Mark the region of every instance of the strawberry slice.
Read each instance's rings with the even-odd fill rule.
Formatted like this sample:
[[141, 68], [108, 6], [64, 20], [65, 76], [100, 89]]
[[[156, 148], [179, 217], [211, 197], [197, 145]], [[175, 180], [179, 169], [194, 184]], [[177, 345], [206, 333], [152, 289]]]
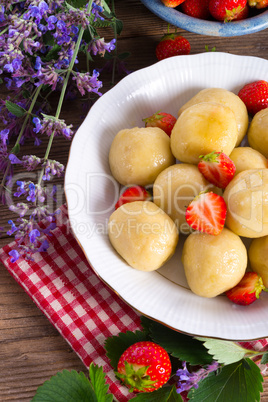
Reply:
[[152, 198], [150, 193], [143, 187], [138, 185], [134, 186], [132, 186], [126, 189], [119, 198], [115, 206], [115, 209], [119, 208], [122, 205], [130, 202], [137, 201], [142, 201], [149, 200]]
[[255, 272], [246, 272], [244, 276], [240, 282], [234, 287], [226, 292], [225, 293], [230, 300], [236, 304], [241, 305], [247, 305], [251, 304], [258, 299], [260, 294], [263, 290], [268, 291], [263, 284], [262, 278]]
[[206, 233], [214, 235], [218, 235], [222, 230], [224, 226], [227, 210], [227, 208], [223, 197], [212, 192], [203, 192], [194, 198], [187, 208], [185, 216], [188, 224], [195, 230]]
[[236, 168], [234, 163], [227, 155], [222, 152], [216, 152], [214, 151], [208, 154], [199, 156], [201, 160], [198, 164], [198, 169], [209, 182], [220, 188], [225, 188], [233, 178], [235, 174]]
[[176, 122], [176, 118], [172, 115], [168, 113], [158, 111], [151, 116], [143, 119], [145, 123], [145, 127], [158, 127], [165, 131], [168, 136], [170, 136], [173, 128]]

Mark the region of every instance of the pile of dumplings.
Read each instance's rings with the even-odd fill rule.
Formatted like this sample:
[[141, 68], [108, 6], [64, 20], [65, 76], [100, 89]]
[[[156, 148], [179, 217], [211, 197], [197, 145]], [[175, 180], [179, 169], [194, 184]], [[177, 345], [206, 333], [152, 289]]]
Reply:
[[[234, 93], [222, 88], [210, 88], [202, 90], [181, 107], [178, 113], [178, 117], [170, 137], [161, 128], [153, 127], [124, 129], [117, 133], [111, 145], [109, 156], [109, 163], [112, 175], [123, 186], [139, 185], [152, 189], [152, 201], [136, 201], [122, 205], [111, 214], [108, 226], [109, 239], [113, 247], [132, 268], [145, 271], [158, 270], [174, 253], [181, 236], [184, 242], [181, 258], [189, 288], [197, 295], [210, 298], [221, 294], [237, 285], [248, 269], [258, 272], [262, 277], [265, 286], [268, 286], [268, 108], [258, 112], [250, 123], [245, 103]], [[220, 234], [216, 236], [191, 230], [185, 219], [185, 211], [190, 202], [201, 192], [210, 190], [223, 196], [227, 207], [225, 227]], [[199, 171], [197, 165], [201, 156], [213, 152], [223, 152], [232, 159], [236, 167], [235, 176], [224, 191], [210, 184]], [[243, 238], [249, 238], [251, 242], [248, 251]]]

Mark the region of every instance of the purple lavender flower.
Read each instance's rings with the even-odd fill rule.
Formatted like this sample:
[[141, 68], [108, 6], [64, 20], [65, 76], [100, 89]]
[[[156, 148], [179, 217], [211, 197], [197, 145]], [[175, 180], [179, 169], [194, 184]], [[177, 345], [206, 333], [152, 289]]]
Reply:
[[22, 163], [20, 159], [14, 154], [11, 153], [9, 156], [9, 161], [10, 159], [11, 164], [20, 164]]
[[181, 393], [181, 392], [190, 390], [192, 387], [197, 388], [198, 388], [198, 383], [205, 378], [212, 372], [216, 371], [219, 367], [219, 363], [215, 361], [211, 364], [206, 367], [208, 368], [202, 368], [195, 372], [189, 372], [186, 365], [186, 364], [185, 360], [182, 364], [183, 364], [183, 368], [177, 370], [176, 374], [179, 378], [176, 385], [176, 389], [177, 393]]
[[33, 120], [32, 120], [35, 126], [35, 128], [33, 130], [34, 132], [39, 133], [42, 128], [42, 125], [40, 119], [38, 117], [34, 117]]
[[29, 208], [28, 204], [22, 203], [17, 203], [15, 207], [15, 205], [10, 205], [9, 209], [14, 212], [18, 214], [19, 214], [20, 217], [24, 217], [27, 212], [29, 209]]
[[48, 247], [49, 249], [49, 244], [47, 240], [46, 239], [42, 242], [41, 246], [36, 250], [39, 252], [47, 252]]
[[44, 115], [43, 114], [44, 117], [42, 121], [42, 124], [41, 133], [47, 134], [49, 136], [53, 134], [53, 132], [55, 136], [62, 135], [67, 139], [71, 139], [72, 134], [73, 136], [73, 131], [71, 130], [72, 126], [72, 125], [67, 126], [64, 120], [58, 119], [52, 116]]
[[86, 73], [76, 73], [76, 74], [73, 78], [73, 79], [76, 83], [78, 89], [82, 96], [85, 95], [86, 91], [90, 93], [91, 92], [98, 94], [99, 96], [103, 95], [98, 91], [102, 86], [102, 82], [97, 79], [99, 75], [99, 73], [95, 70], [94, 69], [92, 77], [88, 72]]
[[111, 41], [107, 43], [105, 42], [104, 38], [93, 38], [89, 44], [88, 48], [88, 52], [92, 52], [94, 56], [95, 55], [99, 54], [103, 56], [105, 56], [104, 55], [106, 51], [109, 52], [113, 51], [115, 49], [115, 45], [116, 39], [112, 39]]
[[9, 220], [8, 223], [9, 225], [10, 223], [11, 227], [9, 231], [6, 233], [9, 235], [11, 235], [18, 230], [18, 229], [15, 224], [12, 220]]
[[27, 193], [26, 192], [25, 187], [26, 187], [26, 183], [23, 181], [17, 181], [17, 183], [16, 183], [18, 187], [17, 186], [17, 190], [14, 194], [14, 196], [19, 197], [23, 194]]
[[[50, 174], [54, 176], [60, 177], [63, 176], [64, 172], [64, 165], [54, 160], [51, 160], [49, 159], [43, 163], [43, 168], [44, 166], [45, 173], [43, 177], [43, 180], [50, 180]], [[65, 130], [67, 130], [66, 128]]]
[[16, 250], [14, 249], [12, 250], [8, 253], [11, 257], [10, 262], [13, 263], [17, 261], [20, 257], [20, 253]]
[[28, 170], [26, 171], [31, 171], [35, 169], [42, 161], [42, 159], [34, 155], [24, 155], [22, 158], [22, 166]]
[[29, 235], [29, 239], [31, 243], [35, 243], [37, 238], [40, 236], [40, 233], [38, 229], [34, 229], [30, 231]]

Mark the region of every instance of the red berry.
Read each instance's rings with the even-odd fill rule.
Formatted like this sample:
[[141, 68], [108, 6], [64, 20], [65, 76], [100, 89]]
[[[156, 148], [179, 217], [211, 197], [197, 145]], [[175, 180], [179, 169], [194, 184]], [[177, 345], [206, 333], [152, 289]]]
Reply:
[[115, 209], [119, 208], [122, 205], [130, 202], [137, 201], [143, 201], [152, 199], [150, 194], [144, 187], [136, 185], [137, 186], [132, 186], [126, 189], [119, 198], [115, 206]]
[[239, 13], [243, 10], [247, 3], [247, 0], [210, 0], [209, 5], [209, 9], [211, 16], [217, 20], [226, 22], [234, 20], [238, 17]]
[[185, 38], [183, 36], [172, 33], [171, 34], [167, 34], [163, 36], [161, 40], [158, 44], [156, 48], [156, 56], [158, 60], [162, 60], [173, 56], [182, 55], [187, 55], [190, 53], [191, 47], [189, 41]]
[[170, 136], [173, 128], [176, 122], [176, 118], [170, 114], [169, 113], [161, 112], [156, 112], [151, 116], [142, 120], [145, 122], [145, 127], [158, 127], [165, 131], [168, 136]]
[[248, 305], [252, 303], [257, 299], [258, 299], [260, 294], [263, 290], [268, 291], [263, 284], [262, 278], [255, 272], [246, 272], [244, 276], [240, 282], [234, 287], [226, 292], [225, 293], [228, 298], [233, 302], [240, 305]]
[[245, 104], [247, 108], [249, 114], [254, 115], [259, 111], [268, 107], [268, 82], [263, 80], [260, 80], [247, 84], [239, 91], [238, 95]]
[[171, 372], [171, 362], [168, 353], [160, 346], [152, 342], [146, 341], [142, 341], [134, 344], [127, 349], [125, 351], [121, 356], [118, 363], [116, 375], [121, 379], [124, 384], [130, 388], [130, 392], [151, 392], [160, 388], [169, 380]]
[[248, 0], [248, 3], [250, 7], [254, 7], [258, 9], [260, 9], [268, 7], [268, 0]]
[[208, 9], [209, 1], [211, 0], [186, 0], [182, 3], [181, 8], [182, 12], [192, 17], [206, 20], [209, 19], [210, 15], [209, 8]]
[[220, 188], [226, 188], [229, 183], [235, 175], [236, 168], [234, 163], [227, 155], [222, 152], [215, 152], [215, 151], [205, 155], [200, 156], [201, 161], [198, 164], [198, 169], [209, 182], [216, 186]]
[[167, 7], [175, 8], [176, 7], [185, 1], [186, 0], [161, 0], [163, 4]]
[[222, 230], [224, 226], [227, 210], [227, 208], [223, 197], [212, 192], [205, 192], [200, 194], [194, 198], [187, 208], [185, 216], [187, 223], [195, 230], [213, 235], [218, 235]]

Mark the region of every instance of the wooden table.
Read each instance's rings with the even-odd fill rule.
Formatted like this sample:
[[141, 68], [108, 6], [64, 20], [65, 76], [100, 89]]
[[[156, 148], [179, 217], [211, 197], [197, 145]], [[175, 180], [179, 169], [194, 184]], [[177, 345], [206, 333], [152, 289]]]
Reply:
[[[82, 371], [87, 372], [81, 361], [57, 331], [35, 305], [28, 296], [9, 274], [3, 265], [0, 265], [0, 401], [29, 401], [34, 395], [37, 388], [53, 375], [64, 369]], [[167, 30], [167, 23], [154, 15], [137, 0], [116, 0], [116, 15], [124, 22], [124, 29], [118, 40], [118, 53], [128, 51], [132, 54], [127, 61], [128, 70], [136, 70], [148, 66], [156, 62], [155, 47], [161, 37]], [[210, 50], [215, 46], [217, 51], [235, 54], [256, 56], [268, 59], [268, 29], [261, 32], [240, 37], [228, 38], [222, 38], [198, 35], [178, 29], [190, 42], [192, 54], [204, 52], [206, 44]], [[79, 104], [67, 102], [61, 117], [75, 126], [81, 125], [81, 109]], [[70, 143], [65, 140], [57, 139], [50, 156], [66, 164]], [[5, 225], [11, 215], [7, 208], [1, 207], [0, 226]], [[58, 184], [59, 192], [57, 202], [59, 206], [64, 201], [63, 179]], [[261, 401], [268, 401], [268, 379], [264, 384], [264, 390]], [[1, 241], [1, 246], [9, 242], [11, 238], [3, 237]], [[45, 144], [39, 150], [41, 156], [45, 148]], [[109, 88], [108, 79], [104, 89]], [[107, 32], [104, 39], [108, 39]]]

